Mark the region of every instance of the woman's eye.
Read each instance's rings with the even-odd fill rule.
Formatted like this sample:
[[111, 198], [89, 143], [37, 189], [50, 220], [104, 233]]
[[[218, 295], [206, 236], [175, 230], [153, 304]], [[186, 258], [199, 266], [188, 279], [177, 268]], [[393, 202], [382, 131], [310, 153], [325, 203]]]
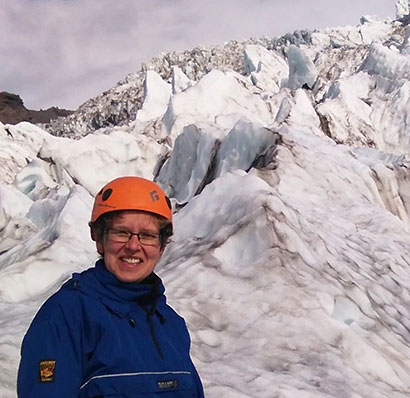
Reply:
[[157, 235], [146, 233], [140, 233], [140, 238], [145, 239], [147, 239], [152, 240], [157, 239]]
[[117, 230], [116, 232], [115, 230], [115, 234], [118, 236], [123, 237], [128, 237], [129, 235], [130, 234], [126, 231]]

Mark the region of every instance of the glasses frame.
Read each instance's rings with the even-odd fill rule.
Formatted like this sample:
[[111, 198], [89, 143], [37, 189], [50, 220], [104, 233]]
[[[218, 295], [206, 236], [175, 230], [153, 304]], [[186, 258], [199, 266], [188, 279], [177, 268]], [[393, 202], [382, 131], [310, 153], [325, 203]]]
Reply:
[[[129, 231], [116, 228], [105, 228], [104, 232], [109, 240], [116, 243], [122, 243], [126, 244], [131, 240], [132, 236], [137, 236], [139, 244], [143, 246], [160, 247], [160, 233], [148, 232], [142, 232], [134, 233]], [[110, 231], [115, 232], [121, 232], [129, 236], [127, 240], [116, 239], [109, 233]], [[157, 238], [151, 242], [144, 242], [144, 236], [149, 236]], [[142, 241], [141, 239], [142, 236]]]

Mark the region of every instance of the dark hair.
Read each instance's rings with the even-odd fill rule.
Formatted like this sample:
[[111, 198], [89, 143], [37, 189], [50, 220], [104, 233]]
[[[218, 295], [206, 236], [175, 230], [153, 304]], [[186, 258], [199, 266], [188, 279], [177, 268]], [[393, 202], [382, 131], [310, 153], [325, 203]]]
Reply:
[[[98, 242], [103, 240], [104, 233], [112, 224], [114, 217], [118, 214], [122, 212], [122, 210], [118, 211], [115, 211], [103, 214], [94, 222], [89, 222], [89, 226], [93, 231], [95, 235], [95, 238]], [[144, 212], [155, 218], [159, 224], [160, 244], [161, 249], [164, 249], [169, 242], [171, 237], [173, 234], [173, 229], [172, 222], [159, 215], [148, 212]]]

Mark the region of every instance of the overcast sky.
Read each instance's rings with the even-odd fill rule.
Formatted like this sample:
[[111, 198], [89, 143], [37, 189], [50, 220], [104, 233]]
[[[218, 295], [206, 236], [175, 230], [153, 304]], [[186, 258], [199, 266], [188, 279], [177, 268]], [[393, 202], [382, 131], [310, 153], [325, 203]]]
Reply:
[[383, 19], [395, 17], [395, 0], [187, 0], [0, 0], [0, 90], [19, 94], [29, 109], [44, 109], [54, 105], [63, 108], [75, 109], [86, 100], [113, 86], [129, 73], [139, 71], [142, 62], [148, 61], [160, 52], [189, 49], [199, 45], [219, 44], [232, 39], [238, 40], [264, 36], [272, 37], [299, 29], [357, 25], [362, 15], [376, 15]]

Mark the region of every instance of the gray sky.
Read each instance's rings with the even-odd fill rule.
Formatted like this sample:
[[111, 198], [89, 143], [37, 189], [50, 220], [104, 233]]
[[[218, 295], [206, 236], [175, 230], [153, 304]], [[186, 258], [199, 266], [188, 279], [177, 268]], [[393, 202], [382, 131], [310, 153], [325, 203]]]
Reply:
[[20, 95], [29, 109], [38, 109], [53, 106], [75, 109], [86, 100], [110, 88], [129, 73], [139, 71], [141, 64], [161, 52], [189, 49], [199, 45], [219, 44], [232, 39], [238, 40], [264, 36], [272, 37], [299, 29], [357, 25], [362, 15], [376, 15], [383, 19], [395, 16], [395, 0], [184, 0], [0, 0], [0, 91], [9, 91]]

